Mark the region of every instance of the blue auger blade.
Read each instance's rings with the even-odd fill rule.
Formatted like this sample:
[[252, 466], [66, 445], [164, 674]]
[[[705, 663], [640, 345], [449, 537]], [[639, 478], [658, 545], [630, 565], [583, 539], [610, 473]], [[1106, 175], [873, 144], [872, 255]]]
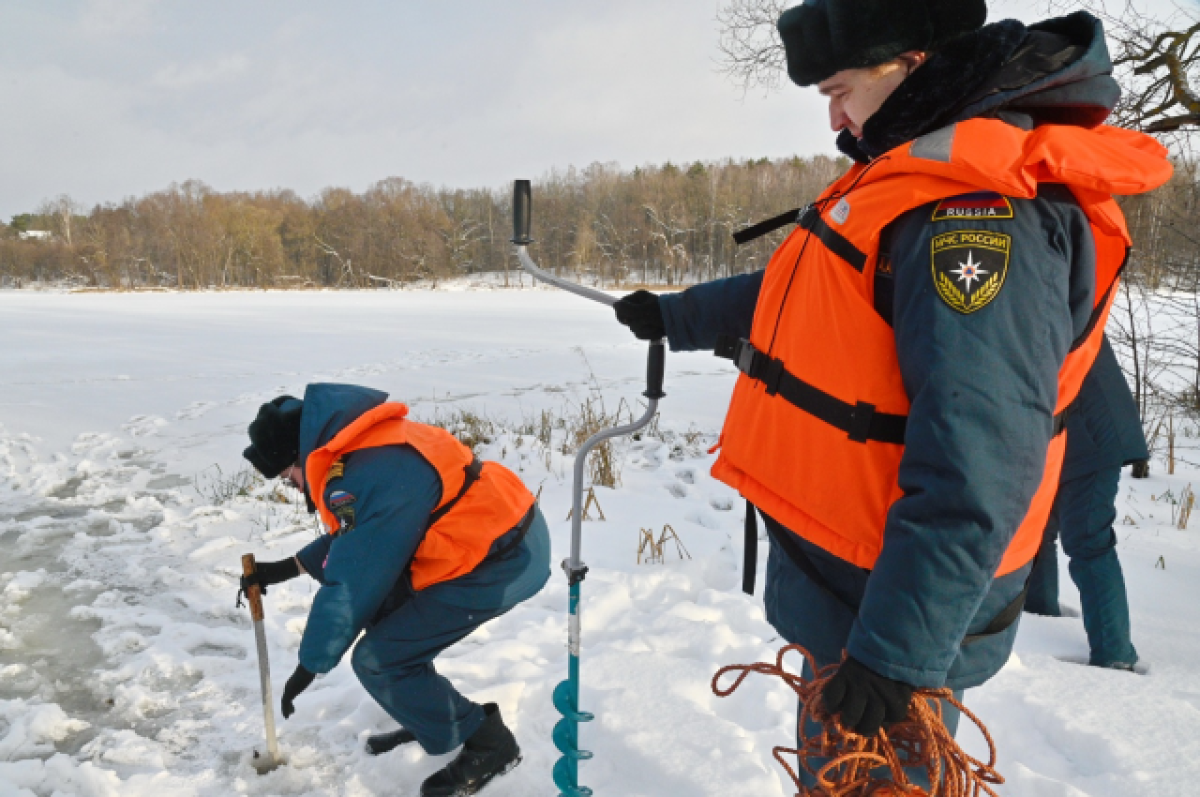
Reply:
[[560, 789], [561, 797], [588, 797], [593, 794], [593, 790], [587, 787], [575, 785], [570, 765], [570, 759], [562, 758], [556, 764], [553, 770], [553, 778], [556, 786]]
[[593, 753], [578, 749], [577, 729], [568, 719], [564, 719], [555, 725], [552, 735], [552, 739], [558, 750], [566, 756], [578, 760], [587, 760], [593, 758]]
[[571, 692], [571, 682], [567, 680], [560, 683], [555, 689], [553, 695], [553, 702], [557, 710], [564, 716], [576, 722], [588, 722], [594, 720], [594, 714], [586, 712], [579, 712]]

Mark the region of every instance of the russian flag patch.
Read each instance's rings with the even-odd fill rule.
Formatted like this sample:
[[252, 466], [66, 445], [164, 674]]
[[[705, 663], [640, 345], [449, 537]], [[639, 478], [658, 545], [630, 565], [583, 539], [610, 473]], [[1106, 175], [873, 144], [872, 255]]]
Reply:
[[933, 214], [932, 221], [1014, 219], [1014, 210], [1008, 198], [995, 192], [975, 192], [942, 200], [936, 207]]

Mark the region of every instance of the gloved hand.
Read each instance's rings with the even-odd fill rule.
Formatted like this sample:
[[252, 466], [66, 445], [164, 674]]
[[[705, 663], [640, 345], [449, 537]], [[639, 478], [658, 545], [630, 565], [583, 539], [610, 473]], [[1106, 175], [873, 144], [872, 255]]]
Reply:
[[874, 737], [881, 728], [905, 720], [914, 689], [911, 685], [881, 676], [852, 657], [847, 657], [825, 687], [822, 696], [824, 708], [832, 714], [839, 715], [843, 726], [863, 736]]
[[644, 289], [621, 298], [614, 305], [617, 320], [630, 328], [636, 337], [641, 340], [654, 341], [666, 337], [665, 324], [657, 295]]
[[237, 605], [239, 608], [242, 604], [242, 597], [246, 594], [249, 587], [255, 584], [260, 585], [262, 595], [267, 594], [268, 585], [279, 583], [297, 577], [300, 573], [300, 568], [295, 556], [287, 559], [275, 562], [256, 562], [256, 572], [250, 576], [244, 575], [240, 577]]
[[287, 719], [295, 712], [294, 699], [309, 687], [315, 678], [315, 674], [298, 664], [296, 669], [286, 683], [281, 702], [281, 709], [283, 717]]
[[1132, 478], [1139, 479], [1144, 479], [1149, 477], [1150, 469], [1150, 465], [1148, 460], [1138, 460], [1133, 463], [1131, 472]]

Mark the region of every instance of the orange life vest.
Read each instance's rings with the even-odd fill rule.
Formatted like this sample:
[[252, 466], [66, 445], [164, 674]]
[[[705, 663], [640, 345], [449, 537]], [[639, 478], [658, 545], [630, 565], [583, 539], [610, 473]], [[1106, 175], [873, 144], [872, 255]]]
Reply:
[[[327, 528], [333, 534], [340, 522], [326, 504], [324, 494], [331, 470], [340, 458], [356, 450], [392, 445], [410, 445], [439, 473], [443, 495], [412, 561], [410, 570], [413, 589], [418, 590], [471, 573], [485, 558], [494, 542], [519, 524], [533, 507], [534, 497], [516, 475], [499, 463], [487, 462], [472, 470], [475, 459], [472, 451], [443, 429], [407, 420], [408, 408], [404, 404], [389, 402], [369, 410], [337, 434], [328, 444], [309, 455], [304, 466], [310, 493]], [[477, 479], [468, 484], [469, 475], [477, 475]]]
[[[1092, 322], [1059, 369], [1056, 433], [1061, 431], [1061, 415], [1075, 398], [1097, 352], [1131, 239], [1112, 193], [1137, 194], [1164, 184], [1172, 172], [1163, 147], [1147, 136], [1122, 129], [1045, 126], [1027, 132], [994, 119], [966, 121], [903, 145], [868, 165], [856, 165], [826, 191], [768, 263], [748, 344], [739, 345], [739, 376], [725, 423], [713, 474], [804, 539], [859, 567], [872, 569], [882, 549], [887, 511], [902, 494], [897, 482], [909, 401], [898, 364], [894, 331], [874, 309], [874, 284], [882, 231], [903, 213], [943, 199], [983, 191], [1019, 198], [1035, 198], [1040, 183], [1067, 184], [1088, 217], [1096, 243], [1096, 293]], [[1002, 576], [1027, 564], [1037, 551], [1058, 483], [1066, 434], [1054, 434], [1036, 494], [996, 574]]]

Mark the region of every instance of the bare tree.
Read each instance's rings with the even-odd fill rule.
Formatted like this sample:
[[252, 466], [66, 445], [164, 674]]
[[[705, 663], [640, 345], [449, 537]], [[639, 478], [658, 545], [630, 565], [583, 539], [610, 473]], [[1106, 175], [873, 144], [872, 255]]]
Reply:
[[786, 0], [729, 0], [717, 11], [717, 21], [720, 27], [720, 37], [718, 43], [720, 70], [745, 91], [759, 89], [769, 93], [779, 87], [786, 63], [785, 51], [776, 28], [776, 21], [790, 3]]
[[[1161, 34], [1145, 46], [1135, 41], [1128, 44], [1124, 55], [1115, 62], [1117, 66], [1128, 65], [1133, 66], [1133, 76], [1147, 80], [1129, 102], [1131, 124], [1150, 132], [1175, 132], [1186, 126], [1200, 126], [1200, 99], [1192, 88], [1192, 77], [1200, 61], [1200, 40], [1195, 40], [1200, 28], [1199, 22], [1182, 31], [1169, 31]], [[1179, 109], [1185, 113], [1172, 113]]]
[[38, 214], [48, 218], [53, 226], [53, 232], [61, 238], [68, 246], [72, 246], [73, 226], [74, 219], [83, 212], [83, 208], [66, 194], [62, 194], [55, 199], [44, 202], [38, 210]]
[[[1193, 4], [1176, 4], [1174, 11], [1164, 16], [1156, 16], [1132, 0], [1109, 1], [1101, 0], [1048, 0], [1046, 7], [1049, 13], [1066, 13], [1083, 9], [1093, 13], [1105, 23], [1106, 34], [1113, 45], [1115, 75], [1123, 90], [1123, 96], [1114, 113], [1112, 122], [1121, 126], [1153, 133], [1183, 133], [1185, 128], [1200, 127], [1200, 94], [1194, 87], [1200, 79], [1200, 10]], [[1170, 143], [1187, 144], [1185, 138], [1177, 137]]]

